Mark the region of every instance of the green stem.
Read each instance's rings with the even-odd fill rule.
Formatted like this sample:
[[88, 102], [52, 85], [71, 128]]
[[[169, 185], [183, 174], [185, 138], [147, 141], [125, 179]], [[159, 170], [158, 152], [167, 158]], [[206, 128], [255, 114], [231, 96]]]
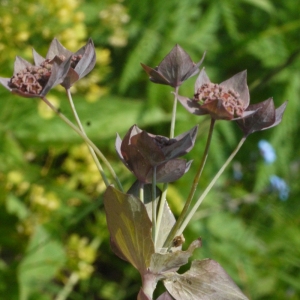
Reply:
[[225, 169], [229, 164], [235, 156], [242, 146], [245, 141], [247, 137], [248, 136], [244, 136], [239, 143], [235, 149], [218, 172], [204, 191], [191, 210], [180, 227], [177, 232], [177, 235], [181, 235], [184, 230], [195, 213], [206, 196]]
[[169, 234], [164, 244], [164, 247], [169, 247], [170, 243], [177, 234], [178, 228], [180, 227], [186, 216], [194, 195], [200, 179], [203, 170], [207, 159], [213, 132], [215, 123], [215, 119], [211, 118], [211, 120], [209, 132], [207, 140], [206, 145], [202, 159], [197, 172], [194, 178], [194, 180], [189, 194], [182, 211], [178, 219]]
[[156, 247], [155, 241], [156, 233], [156, 225], [157, 211], [156, 194], [156, 167], [157, 166], [153, 167], [152, 185], [152, 236], [154, 244], [155, 249]]
[[56, 300], [63, 300], [67, 299], [69, 295], [73, 290], [76, 284], [78, 283], [79, 279], [80, 279], [78, 274], [76, 273], [78, 272], [73, 272], [69, 278], [63, 289], [60, 292], [55, 299]]
[[142, 203], [144, 203], [144, 183], [140, 183], [139, 188], [139, 196]]
[[164, 183], [163, 188], [162, 195], [161, 193], [159, 208], [157, 218], [156, 227], [155, 244], [156, 244], [161, 223], [163, 215], [165, 203], [166, 203], [166, 196], [168, 187], [168, 183]]
[[[92, 141], [75, 126], [68, 118], [52, 105], [52, 103], [48, 101], [45, 97], [41, 97], [41, 98], [56, 114], [59, 117], [70, 127], [90, 146], [91, 146], [97, 155], [105, 164], [116, 181], [119, 189], [123, 192], [123, 188], [114, 171], [109, 163], [105, 157], [102, 153]], [[108, 187], [109, 183], [107, 183]]]
[[[166, 202], [166, 198], [168, 186], [168, 183], [164, 183], [163, 188], [163, 192], [162, 192], [160, 201], [157, 219], [157, 226], [156, 230], [155, 243], [156, 243], [158, 237], [159, 229], [161, 224], [164, 208]], [[173, 106], [172, 113], [171, 123], [170, 130], [170, 138], [172, 138], [174, 137], [175, 127], [176, 116], [177, 106], [177, 99], [179, 87], [177, 86], [175, 89]]]
[[[66, 89], [66, 91], [70, 106], [73, 113], [75, 119], [77, 123], [79, 128], [84, 135], [86, 135], [86, 134], [83, 127], [76, 110], [72, 97], [70, 90], [71, 89]], [[87, 143], [88, 148], [95, 163], [97, 167], [104, 182], [105, 182], [106, 186], [109, 184], [107, 178], [99, 161], [92, 147], [88, 144]]]
[[174, 137], [175, 125], [176, 116], [177, 106], [177, 101], [178, 91], [179, 87], [176, 87], [175, 89], [174, 100], [173, 104], [172, 115], [170, 131], [170, 138], [173, 138]]

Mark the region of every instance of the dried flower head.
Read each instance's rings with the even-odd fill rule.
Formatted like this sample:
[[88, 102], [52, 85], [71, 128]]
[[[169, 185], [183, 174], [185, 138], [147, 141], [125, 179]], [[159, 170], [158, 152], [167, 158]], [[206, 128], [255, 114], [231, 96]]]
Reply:
[[[55, 38], [54, 38], [51, 43], [46, 56], [46, 59], [51, 59], [54, 57], [58, 57], [61, 63], [66, 59], [70, 58], [71, 60], [70, 69], [64, 80], [64, 81], [60, 84], [66, 88], [70, 88], [76, 81], [80, 79], [86, 75], [95, 67], [96, 60], [95, 48], [93, 42], [90, 38], [86, 45], [81, 48], [75, 53], [72, 52], [67, 49]], [[35, 64], [37, 65], [41, 64], [45, 59], [41, 56], [33, 49], [33, 53]]]
[[156, 68], [152, 68], [141, 63], [142, 66], [149, 76], [150, 80], [155, 83], [169, 85], [175, 88], [179, 86], [186, 80], [191, 77], [195, 75], [199, 72], [199, 67], [204, 59], [205, 53], [200, 61], [196, 65], [189, 56], [177, 43], [170, 52], [162, 61]]
[[229, 79], [219, 84], [211, 83], [203, 67], [195, 83], [195, 93], [192, 99], [178, 95], [178, 99], [185, 108], [190, 112], [197, 115], [201, 115], [210, 114], [213, 119], [217, 119], [232, 120], [242, 118], [254, 112], [249, 111], [245, 113], [245, 111], [249, 104], [250, 98], [246, 79], [247, 75], [246, 71], [240, 72]]
[[69, 70], [71, 61], [68, 59], [64, 60], [63, 62], [56, 56], [52, 59], [43, 60], [40, 64], [35, 66], [20, 57], [17, 56], [15, 61], [14, 68], [14, 75], [10, 78], [0, 78], [0, 83], [6, 88], [10, 91], [21, 96], [26, 97], [44, 97], [48, 93], [50, 89], [56, 85], [61, 83], [64, 79]]
[[187, 172], [190, 166], [191, 162], [187, 162], [183, 159], [179, 159], [177, 158], [189, 152], [194, 145], [198, 127], [194, 127], [189, 131], [172, 139], [157, 135], [150, 134], [134, 125], [129, 130], [122, 141], [118, 134], [117, 136], [116, 143], [116, 150], [119, 157], [125, 165], [137, 178], [140, 182], [147, 183], [151, 183], [152, 181], [153, 169], [156, 168], [156, 182], [171, 182], [180, 178], [183, 174]]
[[255, 111], [255, 113], [246, 118], [242, 119], [236, 121], [238, 125], [243, 131], [245, 136], [247, 136], [254, 132], [264, 130], [275, 126], [280, 123], [287, 104], [286, 100], [281, 106], [276, 109], [272, 97], [266, 100], [257, 104], [249, 105], [246, 111]]

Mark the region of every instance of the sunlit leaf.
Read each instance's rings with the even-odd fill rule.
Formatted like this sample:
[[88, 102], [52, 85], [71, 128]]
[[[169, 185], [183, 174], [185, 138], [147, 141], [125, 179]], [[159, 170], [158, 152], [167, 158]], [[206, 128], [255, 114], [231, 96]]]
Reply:
[[151, 255], [154, 253], [154, 246], [152, 240], [151, 230], [152, 224], [149, 218], [144, 204], [134, 196], [122, 193], [111, 186], [107, 188], [107, 189], [104, 195], [104, 203], [108, 227], [114, 246], [118, 248], [117, 255], [121, 252], [122, 254], [121, 258], [125, 258], [137, 269], [142, 273], [147, 269], [150, 264]]
[[182, 274], [172, 273], [166, 274], [167, 278], [164, 282], [164, 284], [170, 294], [177, 300], [228, 300], [226, 299], [235, 300], [244, 300], [248, 299], [240, 290], [221, 266], [216, 262], [209, 259], [197, 260], [193, 261], [190, 270]]

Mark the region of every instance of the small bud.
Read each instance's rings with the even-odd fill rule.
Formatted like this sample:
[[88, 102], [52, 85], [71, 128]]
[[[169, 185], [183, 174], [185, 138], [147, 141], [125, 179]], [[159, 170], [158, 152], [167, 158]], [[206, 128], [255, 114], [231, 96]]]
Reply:
[[156, 168], [156, 180], [163, 183], [175, 181], [188, 171], [191, 163], [177, 158], [189, 152], [194, 145], [198, 128], [194, 127], [189, 131], [172, 139], [166, 137], [150, 134], [134, 125], [129, 130], [122, 141], [120, 137], [117, 134], [116, 145], [116, 150], [119, 157], [125, 165], [137, 178], [140, 182], [147, 183], [151, 183], [152, 179], [153, 169]]
[[149, 76], [150, 80], [155, 83], [169, 85], [175, 88], [181, 85], [185, 81], [189, 78], [195, 75], [199, 72], [199, 67], [204, 59], [205, 53], [201, 60], [196, 64], [192, 61], [189, 55], [177, 44], [170, 52], [161, 62], [156, 68], [152, 68], [141, 63], [142, 66]]

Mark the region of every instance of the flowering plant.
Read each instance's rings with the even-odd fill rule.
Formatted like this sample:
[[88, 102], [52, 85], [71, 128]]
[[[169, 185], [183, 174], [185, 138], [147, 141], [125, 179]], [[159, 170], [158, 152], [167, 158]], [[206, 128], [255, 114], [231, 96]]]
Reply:
[[[210, 259], [194, 260], [189, 270], [182, 275], [177, 272], [180, 267], [186, 264], [196, 248], [201, 247], [201, 238], [197, 238], [183, 251], [184, 240], [183, 232], [204, 199], [224, 170], [232, 160], [250, 134], [276, 126], [280, 123], [286, 106], [286, 102], [276, 109], [271, 98], [260, 103], [249, 105], [250, 99], [245, 70], [218, 85], [211, 83], [203, 68], [196, 81], [193, 99], [178, 95], [179, 88], [183, 82], [197, 74], [204, 57], [196, 65], [190, 57], [179, 45], [175, 46], [155, 69], [142, 64], [151, 81], [155, 83], [169, 85], [174, 88], [174, 102], [169, 137], [149, 133], [134, 125], [128, 130], [123, 140], [117, 135], [115, 145], [117, 154], [126, 167], [132, 172], [136, 179], [128, 191], [124, 191], [121, 182], [109, 162], [93, 142], [87, 137], [77, 113], [71, 96], [70, 87], [92, 70], [95, 64], [95, 49], [91, 40], [75, 53], [64, 48], [55, 38], [51, 44], [45, 59], [34, 51], [35, 66], [17, 56], [12, 78], [0, 78], [0, 83], [10, 91], [24, 97], [40, 98], [69, 126], [87, 143], [91, 154], [106, 186], [104, 197], [104, 205], [112, 250], [115, 254], [135, 267], [141, 275], [142, 285], [137, 297], [141, 300], [153, 299], [153, 294], [159, 281], [163, 281], [166, 291], [156, 300], [171, 299], [248, 299], [218, 263]], [[209, 115], [211, 120], [206, 146], [199, 166], [184, 206], [177, 220], [170, 209], [167, 200], [168, 183], [178, 180], [188, 171], [192, 162], [179, 158], [192, 150], [196, 142], [198, 125], [174, 138], [176, 115], [176, 108], [178, 99], [190, 114]], [[235, 121], [244, 133], [241, 141], [198, 199], [191, 205], [207, 159], [215, 123], [218, 120]], [[56, 84], [61, 84], [66, 90], [68, 99], [77, 124], [73, 123], [47, 100], [46, 95]], [[106, 164], [113, 180], [109, 179], [101, 164]], [[163, 183], [162, 189], [158, 188], [157, 183]]]

